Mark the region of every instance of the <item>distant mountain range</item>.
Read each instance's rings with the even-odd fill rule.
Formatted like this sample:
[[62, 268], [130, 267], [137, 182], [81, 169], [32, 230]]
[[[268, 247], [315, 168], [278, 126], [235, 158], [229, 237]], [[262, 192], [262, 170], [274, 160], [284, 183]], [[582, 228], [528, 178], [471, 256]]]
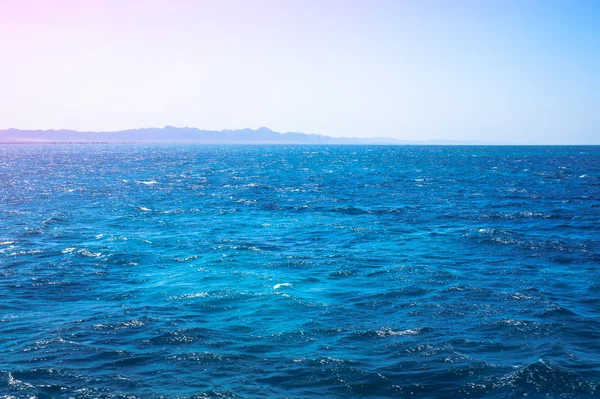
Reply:
[[415, 141], [406, 141], [389, 138], [336, 138], [322, 135], [293, 132], [281, 133], [273, 131], [268, 128], [212, 131], [186, 127], [180, 128], [169, 126], [162, 128], [145, 128], [108, 132], [83, 132], [71, 130], [24, 130], [14, 129], [0, 130], [0, 143], [204, 143], [259, 144], [447, 144], [484, 144], [480, 142], [466, 142], [437, 140]]

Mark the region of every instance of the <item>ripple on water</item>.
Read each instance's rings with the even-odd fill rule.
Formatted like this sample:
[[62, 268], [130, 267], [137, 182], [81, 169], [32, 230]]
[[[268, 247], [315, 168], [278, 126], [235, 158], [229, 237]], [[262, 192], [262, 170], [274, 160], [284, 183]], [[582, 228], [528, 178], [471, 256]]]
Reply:
[[0, 211], [0, 398], [143, 398], [366, 397], [591, 398], [600, 396], [599, 254], [600, 220], [600, 151], [594, 147], [292, 146], [91, 146], [1, 146]]

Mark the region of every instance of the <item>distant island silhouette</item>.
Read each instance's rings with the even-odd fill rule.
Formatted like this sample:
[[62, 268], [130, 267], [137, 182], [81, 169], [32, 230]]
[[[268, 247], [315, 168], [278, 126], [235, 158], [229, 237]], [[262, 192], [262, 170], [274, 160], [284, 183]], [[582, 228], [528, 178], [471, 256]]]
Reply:
[[479, 141], [463, 141], [429, 140], [417, 141], [399, 140], [385, 137], [369, 138], [340, 138], [321, 135], [296, 132], [279, 133], [265, 127], [254, 129], [223, 130], [219, 131], [211, 130], [203, 130], [196, 128], [166, 126], [162, 128], [145, 128], [106, 132], [77, 131], [73, 130], [26, 130], [14, 129], [0, 130], [0, 143], [122, 143], [172, 143], [257, 144], [397, 144], [460, 144], [464, 145], [473, 144], [485, 144]]

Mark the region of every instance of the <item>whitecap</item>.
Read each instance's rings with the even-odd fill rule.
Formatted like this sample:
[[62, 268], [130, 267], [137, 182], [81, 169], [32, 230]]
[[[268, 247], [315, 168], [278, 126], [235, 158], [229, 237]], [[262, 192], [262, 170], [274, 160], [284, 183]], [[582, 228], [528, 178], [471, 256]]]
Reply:
[[84, 256], [89, 257], [97, 257], [101, 256], [101, 253], [94, 253], [87, 249], [81, 249], [83, 250], [79, 250], [78, 253]]
[[175, 296], [171, 296], [167, 298], [168, 301], [181, 300], [199, 298], [208, 297], [210, 293], [206, 292], [199, 292], [195, 293], [187, 294]]
[[277, 290], [282, 287], [291, 287], [292, 285], [293, 284], [287, 282], [285, 283], [277, 284], [274, 286], [273, 287], [274, 290]]
[[115, 324], [94, 324], [94, 328], [98, 330], [116, 330], [128, 328], [136, 328], [144, 326], [146, 323], [141, 320], [133, 320], [129, 321], [120, 322]]
[[32, 384], [21, 381], [14, 378], [11, 373], [8, 373], [8, 385], [11, 386], [18, 388], [16, 389], [27, 388], [31, 388], [35, 387]]
[[71, 253], [77, 248], [73, 247], [68, 247], [70, 248], [66, 248], [61, 251], [64, 254]]
[[590, 176], [586, 174], [585, 174], [581, 175], [580, 174], [579, 178], [586, 178]]
[[77, 342], [71, 341], [66, 340], [59, 336], [55, 338], [47, 340], [38, 341], [36, 342], [36, 346], [43, 346], [48, 345], [53, 343], [66, 344], [79, 345]]
[[396, 336], [415, 335], [420, 334], [420, 330], [416, 329], [417, 330], [409, 329], [402, 331], [393, 331], [392, 329], [388, 328], [382, 328], [374, 332], [380, 337], [392, 336]]
[[150, 211], [152, 210], [146, 207], [140, 206], [139, 205], [138, 209], [144, 211]]
[[147, 185], [153, 185], [158, 184], [158, 182], [154, 180], [149, 180], [151, 181], [137, 181], [137, 183]]
[[181, 258], [174, 258], [175, 261], [180, 262], [185, 262], [193, 260], [198, 259], [198, 256], [194, 255], [190, 256], [189, 256]]
[[[24, 255], [28, 255], [41, 253], [44, 251], [40, 250], [26, 250], [24, 251], [19, 251], [11, 253], [7, 256], [12, 257], [14, 257]], [[7, 247], [10, 248], [12, 247]]]

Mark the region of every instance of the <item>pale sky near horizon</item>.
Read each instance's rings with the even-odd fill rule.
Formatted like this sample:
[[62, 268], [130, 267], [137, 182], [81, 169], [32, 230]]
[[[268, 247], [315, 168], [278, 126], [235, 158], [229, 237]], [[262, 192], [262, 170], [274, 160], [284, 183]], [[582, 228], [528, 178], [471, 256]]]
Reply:
[[217, 130], [265, 126], [280, 132], [292, 131], [351, 137], [385, 136], [408, 140], [442, 139], [554, 144], [600, 144], [600, 2], [589, 0], [559, 1], [523, 1], [261, 0], [186, 1], [177, 0], [0, 0], [0, 128], [41, 129], [114, 130], [143, 127], [186, 126]]

